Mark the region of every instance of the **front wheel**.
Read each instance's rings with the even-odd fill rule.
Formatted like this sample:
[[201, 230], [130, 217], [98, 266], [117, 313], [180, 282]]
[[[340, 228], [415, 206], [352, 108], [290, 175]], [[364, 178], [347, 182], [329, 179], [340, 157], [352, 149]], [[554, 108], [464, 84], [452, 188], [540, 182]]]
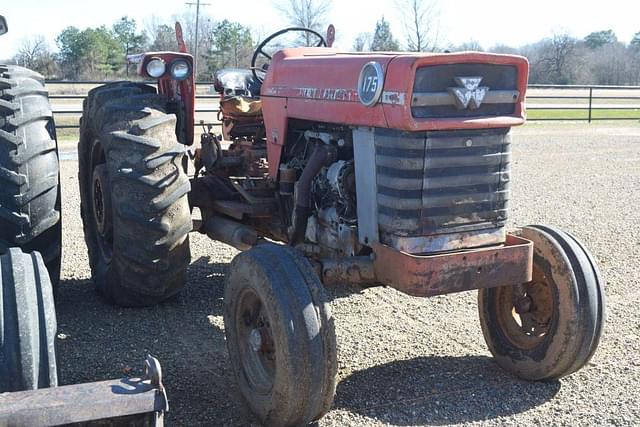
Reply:
[[482, 330], [489, 349], [502, 368], [524, 379], [531, 380], [543, 380], [556, 379], [575, 372], [587, 363], [597, 348], [605, 318], [605, 305], [603, 285], [594, 259], [576, 238], [553, 227], [535, 225], [522, 228], [521, 236], [534, 242], [533, 279], [530, 283], [479, 290], [479, 311]]
[[266, 243], [242, 253], [233, 260], [225, 288], [224, 303], [225, 334], [230, 357], [241, 393], [254, 413], [266, 426], [301, 426], [318, 419], [330, 409], [335, 394], [337, 365], [335, 330], [322, 285], [308, 261], [291, 247]]

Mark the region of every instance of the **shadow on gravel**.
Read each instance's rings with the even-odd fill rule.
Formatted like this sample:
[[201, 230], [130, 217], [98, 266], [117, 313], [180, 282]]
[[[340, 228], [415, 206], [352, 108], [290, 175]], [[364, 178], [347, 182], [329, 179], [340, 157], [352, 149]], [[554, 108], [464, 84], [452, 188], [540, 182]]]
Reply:
[[188, 284], [179, 296], [155, 307], [139, 308], [121, 308], [108, 305], [99, 296], [90, 280], [64, 280], [60, 283], [56, 300], [58, 320], [58, 360], [63, 385], [143, 374], [143, 360], [150, 353], [159, 359], [162, 366], [171, 409], [167, 417], [167, 425], [216, 425], [221, 424], [240, 425], [255, 422], [244, 406], [230, 369], [225, 343], [222, 317], [224, 276], [229, 264], [212, 263], [205, 257], [193, 261], [190, 267]]
[[520, 380], [505, 373], [488, 357], [425, 357], [396, 361], [355, 372], [338, 384], [335, 407], [348, 410], [388, 423], [400, 425], [438, 425], [488, 420], [523, 412], [544, 403], [554, 397], [561, 387], [559, 382], [532, 383]]

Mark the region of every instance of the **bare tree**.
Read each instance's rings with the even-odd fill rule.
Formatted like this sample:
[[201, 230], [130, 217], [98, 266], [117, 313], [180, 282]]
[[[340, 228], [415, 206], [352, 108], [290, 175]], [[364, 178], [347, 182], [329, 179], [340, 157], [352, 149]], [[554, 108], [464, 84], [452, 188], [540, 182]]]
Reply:
[[586, 57], [593, 76], [593, 83], [601, 85], [623, 85], [633, 82], [632, 57], [628, 49], [623, 43], [617, 42], [612, 42], [594, 49], [589, 49], [586, 53]]
[[440, 15], [440, 9], [438, 0], [396, 0], [396, 5], [401, 14], [402, 19], [404, 24], [408, 50], [418, 52], [428, 51], [433, 52], [437, 50], [440, 40], [440, 27], [439, 23]]
[[572, 80], [570, 65], [577, 47], [577, 40], [566, 33], [556, 33], [550, 38], [542, 41], [539, 47], [539, 55], [532, 68], [539, 67], [542, 75], [546, 74], [551, 83], [566, 84]]
[[21, 43], [15, 58], [17, 64], [27, 68], [34, 68], [38, 59], [44, 52], [48, 50], [45, 41], [44, 36], [38, 35], [31, 38], [25, 38], [21, 40]]
[[640, 84], [640, 32], [635, 34], [628, 47], [630, 58], [630, 83], [634, 85]]
[[47, 43], [43, 35], [38, 35], [31, 38], [23, 38], [17, 53], [14, 58], [14, 62], [19, 65], [39, 72], [44, 75], [49, 76], [55, 73], [56, 67], [53, 54], [51, 52]]
[[495, 45], [488, 49], [488, 51], [493, 53], [510, 54], [520, 54], [520, 53], [519, 49], [503, 44], [500, 43]]
[[152, 15], [144, 20], [144, 27], [149, 38], [147, 49], [150, 51], [173, 51], [178, 48], [175, 33], [175, 22], [165, 21], [154, 15]]
[[[275, 3], [275, 7], [285, 15], [290, 25], [311, 29], [323, 34], [327, 23], [327, 18], [332, 6], [331, 0], [279, 0]], [[301, 42], [308, 46], [315, 45], [318, 41], [311, 34], [306, 33], [301, 36]]]
[[454, 52], [463, 51], [484, 51], [483, 47], [482, 46], [477, 40], [471, 39], [471, 40], [464, 42], [459, 45], [455, 46], [452, 46], [449, 50]]

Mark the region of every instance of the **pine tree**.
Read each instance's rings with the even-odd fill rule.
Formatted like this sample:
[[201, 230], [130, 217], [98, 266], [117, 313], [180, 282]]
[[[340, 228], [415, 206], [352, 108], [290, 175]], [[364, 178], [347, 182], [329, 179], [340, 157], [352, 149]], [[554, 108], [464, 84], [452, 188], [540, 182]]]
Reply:
[[399, 45], [398, 41], [394, 38], [391, 32], [389, 24], [383, 16], [376, 24], [375, 30], [371, 44], [371, 51], [399, 51]]

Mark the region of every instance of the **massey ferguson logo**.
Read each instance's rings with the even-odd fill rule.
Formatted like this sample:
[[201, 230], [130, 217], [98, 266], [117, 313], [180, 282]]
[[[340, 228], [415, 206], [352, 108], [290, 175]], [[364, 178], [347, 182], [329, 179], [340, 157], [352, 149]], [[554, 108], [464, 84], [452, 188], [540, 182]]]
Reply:
[[479, 86], [482, 80], [482, 77], [455, 77], [455, 81], [461, 87], [452, 87], [448, 88], [448, 92], [454, 97], [457, 109], [478, 109], [482, 103], [489, 88], [485, 86]]

